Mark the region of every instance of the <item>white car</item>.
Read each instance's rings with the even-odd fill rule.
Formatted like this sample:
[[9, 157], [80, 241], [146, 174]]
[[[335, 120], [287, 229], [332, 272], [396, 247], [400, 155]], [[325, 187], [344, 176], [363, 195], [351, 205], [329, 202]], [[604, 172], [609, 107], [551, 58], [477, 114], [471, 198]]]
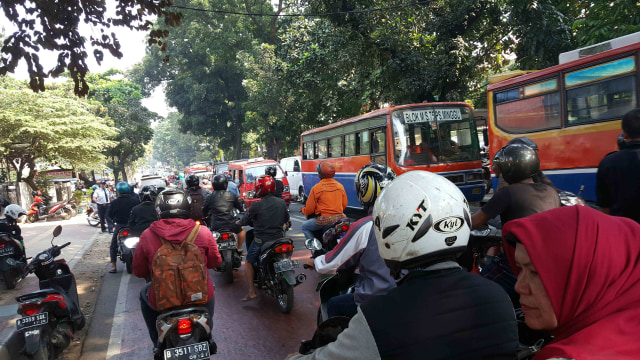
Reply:
[[305, 195], [303, 187], [301, 167], [301, 156], [294, 156], [281, 159], [280, 163], [282, 168], [286, 172], [286, 176], [289, 186], [292, 198], [298, 201], [304, 201]]
[[152, 185], [156, 187], [157, 188], [163, 188], [167, 187], [167, 184], [163, 177], [159, 175], [143, 175], [141, 178], [139, 186], [141, 188], [148, 185], [150, 186]]

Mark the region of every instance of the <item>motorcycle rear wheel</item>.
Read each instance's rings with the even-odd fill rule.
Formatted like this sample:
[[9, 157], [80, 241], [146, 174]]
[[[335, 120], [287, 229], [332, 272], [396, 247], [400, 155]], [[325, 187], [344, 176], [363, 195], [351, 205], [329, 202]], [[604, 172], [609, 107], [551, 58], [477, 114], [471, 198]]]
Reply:
[[127, 273], [130, 274], [132, 273], [132, 261], [133, 257], [132, 255], [128, 255], [125, 257], [125, 261], [126, 269]]
[[7, 289], [13, 289], [16, 287], [17, 283], [17, 279], [13, 274], [11, 270], [12, 269], [6, 269], [3, 273], [2, 275]]
[[293, 308], [294, 302], [294, 290], [293, 286], [289, 285], [285, 280], [282, 280], [281, 285], [281, 293], [277, 295], [277, 299], [280, 311], [283, 313], [287, 314], [291, 312]]
[[233, 268], [233, 264], [232, 259], [226, 259], [224, 263], [224, 277], [225, 283], [230, 284], [234, 283]]

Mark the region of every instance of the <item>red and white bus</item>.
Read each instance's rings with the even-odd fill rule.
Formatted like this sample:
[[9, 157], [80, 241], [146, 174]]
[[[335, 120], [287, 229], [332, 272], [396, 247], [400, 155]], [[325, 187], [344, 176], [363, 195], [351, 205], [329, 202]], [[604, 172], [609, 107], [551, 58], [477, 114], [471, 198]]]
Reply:
[[595, 201], [595, 181], [598, 164], [605, 155], [617, 149], [616, 137], [621, 133], [621, 118], [628, 111], [638, 107], [638, 89], [640, 82], [638, 67], [640, 52], [640, 32], [595, 45], [561, 54], [559, 65], [522, 75], [517, 74], [497, 75], [508, 79], [491, 84], [488, 88], [488, 120], [491, 157], [512, 138], [526, 135], [538, 144], [542, 169], [557, 188], [577, 193], [584, 187], [582, 195], [587, 201]]
[[333, 162], [336, 168], [336, 180], [342, 183], [347, 193], [349, 207], [358, 209], [362, 208], [357, 199], [354, 184], [355, 174], [364, 165], [374, 162], [386, 165], [395, 171], [398, 175], [411, 170], [423, 170], [438, 173], [458, 185], [469, 201], [479, 201], [484, 197], [483, 176], [477, 132], [472, 108], [466, 103], [452, 102], [450, 103], [424, 103], [389, 107], [351, 118], [305, 132], [301, 136], [302, 172], [304, 193], [308, 196], [311, 189], [320, 180], [316, 171], [317, 164], [325, 160]]

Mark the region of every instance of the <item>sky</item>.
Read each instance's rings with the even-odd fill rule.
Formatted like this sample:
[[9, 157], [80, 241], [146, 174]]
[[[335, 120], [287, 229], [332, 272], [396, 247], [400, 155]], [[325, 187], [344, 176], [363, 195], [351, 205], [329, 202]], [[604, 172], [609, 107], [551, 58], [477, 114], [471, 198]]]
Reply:
[[[141, 61], [145, 54], [146, 44], [146, 32], [139, 32], [120, 27], [112, 27], [104, 31], [114, 32], [120, 43], [123, 56], [120, 60], [114, 57], [107, 51], [104, 51], [104, 58], [101, 65], [97, 65], [93, 56], [93, 48], [87, 48], [89, 55], [87, 59], [87, 63], [91, 72], [97, 73], [106, 71], [112, 68], [123, 70], [128, 70], [135, 64]], [[170, 109], [165, 103], [165, 99], [162, 87], [157, 87], [149, 98], [145, 98], [142, 102], [148, 109], [157, 113], [162, 116], [166, 117], [169, 111], [175, 111], [175, 109]], [[56, 57], [53, 54], [42, 51], [39, 55], [45, 71], [49, 70], [54, 66]], [[0, 32], [8, 35], [12, 33], [17, 29], [14, 25], [5, 18], [3, 13], [0, 13]], [[29, 79], [26, 64], [23, 59], [19, 65], [14, 74], [8, 74], [17, 79], [24, 80]], [[95, 28], [83, 22], [80, 22], [81, 34], [85, 35], [88, 44], [88, 37], [92, 34], [98, 37], [100, 34], [99, 28]], [[47, 78], [44, 83], [55, 81], [55, 79]], [[107, 0], [107, 4], [114, 4], [115, 0]]]

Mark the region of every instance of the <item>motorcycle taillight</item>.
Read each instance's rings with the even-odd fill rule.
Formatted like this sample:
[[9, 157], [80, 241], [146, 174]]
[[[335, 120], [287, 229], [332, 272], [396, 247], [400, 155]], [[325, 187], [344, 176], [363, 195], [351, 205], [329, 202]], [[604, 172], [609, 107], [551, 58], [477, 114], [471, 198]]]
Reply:
[[221, 237], [224, 240], [228, 240], [230, 235], [228, 234], [230, 233], [223, 233], [222, 232]]
[[283, 244], [276, 247], [275, 250], [276, 253], [287, 253], [292, 252], [294, 247], [293, 246], [292, 244]]
[[181, 335], [187, 334], [191, 332], [192, 331], [192, 327], [191, 320], [189, 319], [180, 319], [177, 324], [178, 332]]
[[349, 224], [342, 224], [341, 229], [342, 232], [347, 232], [345, 231], [349, 230]]
[[41, 307], [41, 303], [39, 302], [31, 302], [27, 303], [22, 303], [19, 305], [18, 312], [20, 314], [29, 316], [38, 313]]

